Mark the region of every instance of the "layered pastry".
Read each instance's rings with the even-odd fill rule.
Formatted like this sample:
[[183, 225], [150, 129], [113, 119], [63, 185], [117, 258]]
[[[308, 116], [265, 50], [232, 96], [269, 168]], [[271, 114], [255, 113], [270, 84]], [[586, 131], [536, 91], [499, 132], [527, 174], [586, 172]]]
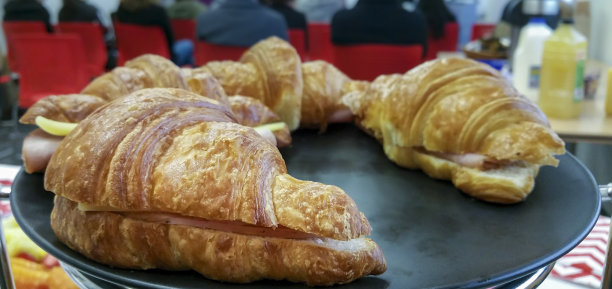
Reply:
[[194, 270], [211, 279], [241, 283], [264, 279], [287, 280], [314, 285], [329, 285], [346, 283], [366, 275], [383, 273], [386, 269], [385, 259], [379, 246], [366, 236], [371, 230], [369, 223], [351, 198], [338, 187], [296, 179], [289, 175], [279, 151], [251, 128], [238, 124], [232, 112], [218, 102], [180, 89], [145, 89], [106, 104], [83, 120], [65, 137], [52, 157], [45, 174], [44, 188], [56, 194], [50, 225], [60, 240], [71, 248], [91, 259], [111, 266], [137, 269]]
[[474, 197], [491, 202], [510, 203], [521, 201], [532, 191], [539, 168], [543, 165], [557, 166], [558, 161], [553, 155], [565, 153], [564, 143], [550, 127], [546, 117], [536, 105], [523, 96], [504, 79], [498, 72], [487, 65], [466, 59], [451, 58], [427, 62], [403, 74], [378, 76], [366, 92], [345, 95], [343, 101], [355, 115], [357, 125], [380, 141], [388, 158], [400, 166], [411, 168], [419, 168], [432, 177], [452, 181], [457, 188]]

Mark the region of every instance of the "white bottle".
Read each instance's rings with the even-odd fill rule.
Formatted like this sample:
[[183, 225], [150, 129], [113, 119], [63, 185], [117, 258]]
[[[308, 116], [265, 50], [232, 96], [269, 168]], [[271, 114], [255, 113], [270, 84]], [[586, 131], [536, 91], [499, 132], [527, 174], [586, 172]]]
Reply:
[[518, 44], [513, 56], [513, 61], [512, 74], [513, 84], [517, 89], [521, 93], [531, 100], [537, 103], [538, 99], [538, 95], [540, 74], [540, 69], [542, 62], [542, 55], [544, 42], [552, 33], [551, 28], [546, 23], [544, 18], [532, 18], [528, 24], [521, 29]]

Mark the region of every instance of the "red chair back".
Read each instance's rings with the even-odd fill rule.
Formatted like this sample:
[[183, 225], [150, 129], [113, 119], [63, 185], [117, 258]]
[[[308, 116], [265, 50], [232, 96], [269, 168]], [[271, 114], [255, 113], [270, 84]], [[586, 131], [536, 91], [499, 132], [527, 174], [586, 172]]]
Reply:
[[195, 60], [196, 66], [200, 66], [205, 64], [210, 61], [229, 60], [238, 61], [242, 55], [249, 47], [237, 46], [233, 46], [219, 45], [208, 43], [203, 41], [199, 41], [196, 43], [195, 54]]
[[77, 34], [82, 39], [87, 59], [88, 70], [91, 77], [95, 77], [104, 73], [106, 64], [108, 57], [104, 40], [104, 35], [103, 28], [98, 23], [88, 22], [60, 22], [57, 26], [58, 33], [66, 33]]
[[19, 69], [18, 64], [13, 56], [13, 52], [14, 48], [12, 46], [14, 36], [27, 33], [47, 33], [47, 31], [44, 23], [40, 21], [4, 21], [2, 24], [8, 51], [8, 60], [9, 68], [13, 71], [17, 72]]
[[382, 74], [404, 73], [422, 62], [422, 55], [423, 51], [421, 45], [401, 45], [373, 44], [367, 44], [363, 45], [349, 45], [345, 46], [333, 45], [333, 54], [336, 66], [350, 77], [354, 79], [372, 81], [378, 76]]
[[444, 36], [438, 39], [435, 39], [430, 35], [428, 39], [427, 55], [426, 58], [427, 60], [436, 59], [438, 52], [453, 52], [457, 51], [458, 41], [459, 28], [458, 23], [454, 22], [452, 23], [447, 23], [445, 26]]
[[289, 29], [288, 33], [289, 39], [290, 44], [295, 48], [297, 52], [300, 56], [302, 60], [306, 60], [306, 52], [305, 31], [301, 29]]
[[328, 62], [332, 63], [334, 62], [333, 55], [333, 46], [331, 40], [331, 32], [330, 25], [326, 23], [308, 23], [308, 42], [309, 46], [308, 55], [311, 60], [324, 60]]
[[20, 65], [20, 83], [19, 106], [23, 108], [29, 107], [39, 100], [49, 95], [75, 93], [80, 91], [89, 83], [89, 76], [87, 72], [85, 51], [80, 36], [64, 34], [28, 34], [13, 37], [13, 43], [15, 50], [15, 56]]
[[171, 24], [175, 40], [186, 39], [191, 40], [195, 42], [196, 38], [196, 21], [189, 19], [171, 19]]
[[476, 40], [482, 37], [492, 34], [495, 28], [495, 24], [476, 23], [472, 26], [471, 39], [472, 40]]
[[119, 51], [119, 65], [123, 65], [126, 61], [144, 54], [156, 54], [170, 59], [170, 53], [165, 35], [160, 27], [137, 25], [115, 22], [114, 25], [118, 51]]

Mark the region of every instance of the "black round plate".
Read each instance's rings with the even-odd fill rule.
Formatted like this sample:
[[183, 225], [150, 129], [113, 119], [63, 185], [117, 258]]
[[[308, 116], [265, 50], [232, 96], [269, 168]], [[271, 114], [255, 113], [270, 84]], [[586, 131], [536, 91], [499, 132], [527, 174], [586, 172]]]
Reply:
[[[513, 205], [496, 205], [475, 200], [459, 192], [450, 182], [431, 179], [421, 172], [400, 168], [389, 161], [376, 141], [351, 125], [333, 125], [323, 135], [311, 130], [295, 131], [292, 147], [281, 150], [291, 174], [298, 178], [336, 185], [342, 188], [353, 198], [369, 220], [373, 229], [371, 238], [380, 245], [387, 259], [388, 271], [382, 275], [363, 278], [342, 287], [349, 288], [466, 288], [483, 287], [503, 283], [520, 277], [552, 262], [577, 245], [587, 234], [595, 223], [600, 211], [600, 197], [594, 178], [582, 164], [569, 154], [560, 156], [559, 168], [547, 167], [541, 168], [534, 191], [524, 202]], [[248, 286], [216, 282], [202, 277], [194, 272], [167, 272], [159, 270], [138, 271], [113, 268], [89, 260], [68, 248], [57, 239], [50, 227], [49, 220], [53, 195], [43, 189], [43, 174], [31, 175], [21, 172], [15, 180], [11, 197], [13, 213], [23, 230], [41, 247], [65, 263], [87, 274], [121, 285], [140, 288], [244, 288]], [[301, 288], [306, 286], [285, 282], [264, 281], [248, 284], [249, 288], [288, 287]]]

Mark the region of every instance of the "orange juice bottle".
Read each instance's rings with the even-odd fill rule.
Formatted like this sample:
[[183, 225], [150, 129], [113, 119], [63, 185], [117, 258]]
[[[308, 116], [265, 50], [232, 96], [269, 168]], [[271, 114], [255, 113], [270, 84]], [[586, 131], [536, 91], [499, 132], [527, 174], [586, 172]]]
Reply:
[[539, 105], [542, 110], [548, 117], [557, 118], [575, 118], [579, 116], [582, 108], [582, 101], [584, 97], [584, 75], [587, 47], [587, 39], [573, 27], [573, 21], [565, 18], [555, 31], [544, 43], [543, 55], [540, 79], [539, 101]]

